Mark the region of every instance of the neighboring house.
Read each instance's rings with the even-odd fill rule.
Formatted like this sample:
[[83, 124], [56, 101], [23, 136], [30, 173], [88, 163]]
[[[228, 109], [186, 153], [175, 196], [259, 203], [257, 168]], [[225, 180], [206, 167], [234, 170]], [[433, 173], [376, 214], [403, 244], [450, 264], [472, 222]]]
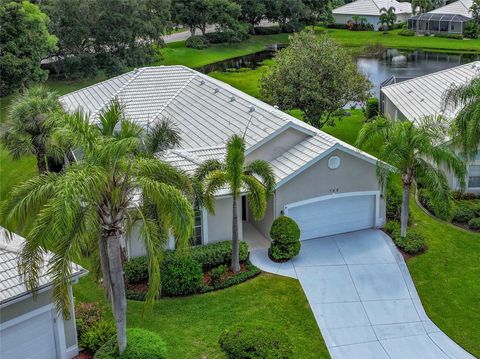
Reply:
[[[443, 112], [443, 101], [445, 92], [453, 85], [461, 85], [467, 83], [476, 77], [480, 76], [480, 60], [470, 63], [448, 69], [386, 86], [381, 88], [381, 110], [386, 117], [395, 120], [407, 120], [416, 122], [425, 117], [430, 116], [443, 116], [448, 120], [453, 119], [461, 108], [448, 108]], [[480, 193], [480, 150], [473, 160], [468, 164], [467, 191], [476, 193]], [[450, 174], [449, 179], [450, 186], [455, 189], [459, 188], [458, 180]]]
[[[262, 159], [270, 162], [276, 177], [276, 190], [269, 202], [265, 217], [261, 221], [255, 222], [248, 212], [247, 199], [244, 193], [238, 205], [240, 238], [249, 239], [243, 233], [253, 231], [268, 239], [270, 227], [274, 219], [283, 213], [292, 217], [299, 223], [302, 233], [302, 239], [306, 239], [362, 229], [383, 226], [385, 219], [385, 203], [376, 175], [377, 159], [267, 104], [215, 79], [183, 66], [161, 66], [142, 68], [63, 96], [59, 99], [67, 111], [80, 109], [91, 114], [91, 119], [95, 120], [100, 111], [105, 108], [112, 99], [117, 98], [125, 105], [126, 116], [147, 127], [159, 118], [169, 118], [175, 123], [181, 134], [181, 142], [178, 148], [167, 151], [161, 159], [188, 173], [192, 174], [200, 163], [208, 159], [224, 160], [226, 143], [233, 134], [243, 134], [246, 142], [246, 160]], [[232, 198], [227, 190], [217, 192], [215, 216], [200, 207], [196, 212], [194, 244], [203, 244], [231, 239], [232, 223]], [[130, 256], [141, 255], [145, 250], [133, 234], [126, 245]]]
[[[77, 339], [74, 312], [72, 289], [69, 287], [70, 309], [70, 318], [66, 319], [59, 313], [52, 303], [52, 277], [47, 272], [47, 263], [52, 254], [46, 253], [39, 278], [39, 287], [35, 296], [27, 289], [18, 269], [18, 257], [26, 240], [15, 234], [9, 234], [4, 228], [0, 227], [0, 358], [5, 359], [69, 359], [75, 357], [78, 353]], [[72, 282], [76, 281], [80, 276], [86, 274], [86, 270], [72, 263]]]
[[434, 34], [439, 33], [462, 34], [468, 22], [472, 20], [471, 8], [473, 1], [471, 0], [459, 0], [426, 13], [421, 14], [412, 17], [408, 19], [408, 29], [420, 34], [425, 33], [429, 33]]
[[380, 26], [379, 24], [379, 20], [381, 13], [380, 9], [384, 8], [387, 9], [391, 7], [395, 7], [395, 13], [397, 17], [397, 23], [404, 22], [412, 15], [412, 10], [409, 2], [399, 2], [395, 0], [358, 0], [344, 5], [332, 10], [332, 13], [336, 24], [346, 24], [350, 21], [353, 21], [353, 17], [358, 16], [365, 18], [366, 22], [373, 25], [374, 29], [378, 30]]

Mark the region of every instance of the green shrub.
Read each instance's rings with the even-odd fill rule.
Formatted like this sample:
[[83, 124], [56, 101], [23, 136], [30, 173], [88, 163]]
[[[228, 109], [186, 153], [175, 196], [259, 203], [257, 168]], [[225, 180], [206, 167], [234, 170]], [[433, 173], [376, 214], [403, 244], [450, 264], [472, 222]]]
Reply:
[[272, 259], [279, 261], [288, 260], [299, 254], [301, 244], [300, 243], [300, 230], [296, 222], [288, 216], [279, 216], [273, 223], [270, 232], [270, 237], [272, 238], [272, 242], [270, 246], [269, 253]]
[[466, 203], [458, 203], [454, 211], [453, 219], [452, 220], [453, 222], [462, 223], [467, 223], [472, 219], [476, 217], [476, 209], [473, 205]]
[[370, 120], [378, 116], [379, 112], [379, 100], [376, 98], [368, 98], [366, 102], [365, 112], [366, 120]]
[[414, 36], [415, 34], [415, 32], [411, 30], [403, 28], [404, 29], [401, 29], [398, 33], [398, 35], [403, 36]]
[[205, 293], [221, 289], [224, 289], [241, 283], [251, 278], [252, 278], [261, 273], [262, 271], [249, 262], [246, 262], [246, 270], [241, 272], [236, 273], [235, 275], [215, 285], [209, 284], [211, 285], [205, 285], [201, 287], [200, 292]]
[[127, 261], [124, 266], [124, 271], [125, 277], [129, 283], [137, 283], [146, 282], [148, 279], [148, 266], [147, 261], [145, 255], [144, 256], [132, 258]]
[[210, 284], [214, 286], [218, 285], [221, 281], [222, 277], [224, 276], [227, 271], [227, 269], [226, 265], [222, 265], [213, 269], [209, 272], [210, 278]]
[[185, 47], [189, 48], [200, 49], [204, 49], [208, 47], [209, 45], [209, 40], [204, 36], [198, 36], [194, 35], [196, 36], [190, 36], [185, 42]]
[[249, 38], [248, 29], [247, 25], [237, 31], [233, 31], [229, 30], [217, 32], [207, 33], [205, 36], [209, 42], [214, 44], [217, 43], [237, 43], [245, 40]]
[[175, 254], [173, 255], [165, 256], [161, 271], [162, 294], [169, 296], [179, 296], [191, 294], [197, 292], [203, 280], [203, 274], [201, 266], [195, 259], [190, 256], [180, 256]]
[[391, 236], [396, 236], [400, 234], [400, 232], [401, 226], [399, 221], [394, 220], [390, 220], [385, 224], [384, 228], [387, 233]]
[[129, 328], [127, 331], [127, 346], [124, 352], [119, 356], [116, 336], [111, 337], [97, 352], [94, 357], [94, 359], [167, 359], [167, 354], [166, 345], [160, 336], [150, 331], [138, 328]]
[[406, 237], [401, 237], [399, 233], [393, 237], [393, 240], [397, 246], [401, 249], [406, 253], [411, 254], [417, 254], [422, 252], [426, 250], [426, 246], [425, 241], [423, 235], [414, 229], [410, 229], [407, 233]]
[[75, 314], [77, 333], [79, 339], [83, 333], [87, 331], [90, 327], [98, 322], [102, 319], [102, 308], [99, 304], [95, 303], [76, 303], [75, 306]]
[[475, 217], [477, 218], [471, 218], [473, 219], [469, 220], [468, 225], [469, 228], [475, 230], [480, 230], [480, 217]]
[[433, 36], [437, 37], [446, 38], [450, 39], [463, 40], [463, 35], [459, 34], [436, 34]]
[[145, 291], [141, 291], [129, 289], [126, 289], [126, 298], [130, 300], [141, 301], [145, 301], [146, 299], [147, 292]]
[[116, 327], [114, 323], [109, 321], [105, 321], [101, 320], [103, 321], [99, 321], [88, 328], [80, 337], [79, 345], [85, 350], [93, 354], [94, 353], [109, 340], [112, 336], [116, 335]]
[[386, 199], [386, 216], [388, 220], [395, 220], [399, 221], [401, 216], [402, 198], [402, 190], [395, 186], [388, 185], [385, 195]]
[[[199, 246], [192, 248], [190, 252], [191, 256], [201, 264], [204, 271], [207, 271], [211, 269], [230, 262], [232, 253], [232, 241], [224, 241], [215, 243]], [[240, 262], [246, 261], [248, 257], [248, 247], [247, 243], [242, 241], [240, 244]]]
[[275, 330], [263, 327], [238, 327], [224, 331], [220, 337], [219, 342], [221, 348], [228, 359], [290, 359], [293, 355], [292, 346], [287, 336]]
[[470, 38], [474, 39], [478, 38], [478, 37], [480, 33], [480, 27], [477, 23], [476, 21], [469, 21], [465, 27], [463, 34], [466, 38]]
[[279, 34], [280, 32], [280, 27], [278, 26], [271, 26], [265, 27], [258, 26], [254, 27], [254, 31], [256, 35], [268, 35]]
[[423, 189], [419, 189], [418, 193], [418, 197], [420, 202], [424, 208], [428, 210], [430, 213], [434, 214], [435, 210], [431, 200], [431, 196], [429, 191], [427, 189], [421, 188]]

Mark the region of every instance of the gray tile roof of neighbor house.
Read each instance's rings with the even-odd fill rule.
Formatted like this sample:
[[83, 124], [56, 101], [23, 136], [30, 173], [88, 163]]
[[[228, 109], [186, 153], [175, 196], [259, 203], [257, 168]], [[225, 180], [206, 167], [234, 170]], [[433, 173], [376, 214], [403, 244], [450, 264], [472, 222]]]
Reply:
[[474, 1], [470, 0], [460, 0], [453, 2], [444, 6], [433, 10], [428, 13], [447, 14], [453, 14], [462, 15], [466, 17], [471, 18], [472, 16], [470, 9]]
[[116, 97], [124, 104], [126, 115], [132, 120], [148, 128], [157, 120], [167, 118], [174, 122], [181, 134], [181, 142], [178, 147], [163, 154], [162, 159], [188, 172], [194, 171], [196, 167], [206, 159], [224, 159], [226, 142], [234, 134], [244, 135], [247, 151], [260, 143], [282, 131], [285, 127], [291, 126], [308, 134], [308, 138], [280, 156], [277, 160], [271, 161], [278, 182], [298, 170], [300, 166], [313, 160], [332, 147], [337, 146], [353, 151], [366, 160], [374, 162], [375, 158], [277, 109], [222, 82], [183, 66], [158, 66], [141, 68], [128, 73], [71, 93], [59, 98], [65, 109], [69, 111], [82, 110], [89, 113], [92, 120], [96, 119], [101, 111]]
[[357, 0], [344, 5], [343, 5], [332, 10], [332, 14], [358, 15], [359, 16], [379, 16], [381, 12], [379, 11], [383, 8], [388, 9], [394, 6], [396, 14], [411, 14], [412, 10], [411, 6], [409, 2], [399, 2], [395, 0]]
[[[19, 256], [25, 243], [25, 239], [16, 234], [9, 232], [0, 226], [0, 304], [4, 304], [15, 299], [30, 293], [25, 284], [18, 267], [18, 262]], [[44, 260], [41, 266], [39, 278], [39, 288], [45, 287], [51, 284], [52, 280], [52, 276], [48, 272], [48, 261], [52, 258], [53, 254], [47, 251], [44, 256]], [[87, 272], [83, 268], [76, 264], [72, 263], [72, 277], [77, 277]]]
[[448, 89], [454, 86], [464, 85], [476, 77], [480, 76], [480, 61], [476, 61], [470, 63], [422, 76], [383, 87], [381, 90], [403, 115], [410, 121], [418, 121], [427, 116], [433, 116], [442, 115], [449, 119], [453, 118], [460, 109], [448, 107], [443, 112], [443, 105], [445, 93]]

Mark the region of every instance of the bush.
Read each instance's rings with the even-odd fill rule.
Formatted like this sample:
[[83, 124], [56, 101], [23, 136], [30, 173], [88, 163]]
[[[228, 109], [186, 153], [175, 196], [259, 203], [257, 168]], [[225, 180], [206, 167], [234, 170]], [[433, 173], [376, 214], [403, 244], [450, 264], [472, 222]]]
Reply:
[[393, 237], [399, 235], [400, 233], [401, 226], [399, 221], [394, 220], [390, 220], [385, 224], [384, 228], [387, 233], [391, 236]]
[[143, 257], [138, 257], [132, 258], [127, 261], [124, 266], [124, 273], [125, 277], [129, 283], [139, 283], [148, 281], [148, 266], [147, 261], [145, 256], [141, 256]]
[[228, 359], [287, 359], [293, 356], [292, 346], [288, 338], [283, 334], [275, 330], [262, 327], [238, 327], [229, 330], [225, 330], [220, 337], [219, 342], [221, 348]]
[[257, 26], [259, 27], [254, 27], [254, 31], [256, 35], [268, 35], [279, 34], [280, 32], [280, 28], [279, 26], [275, 26], [263, 27]]
[[197, 292], [202, 283], [203, 275], [202, 269], [199, 263], [190, 256], [181, 256], [174, 254], [165, 257], [161, 270], [162, 292], [168, 296], [178, 296], [191, 294]]
[[338, 29], [348, 29], [347, 24], [338, 24], [332, 23], [334, 24], [329, 24], [326, 26], [327, 28]]
[[280, 26], [281, 33], [293, 33], [301, 31], [305, 26], [305, 25], [303, 22], [294, 20], [292, 20]]
[[80, 337], [79, 345], [85, 350], [93, 354], [111, 338], [111, 337], [116, 335], [116, 327], [114, 323], [109, 321], [98, 321], [86, 330]]
[[433, 36], [437, 37], [446, 38], [450, 39], [463, 40], [463, 35], [459, 34], [436, 34]]
[[222, 277], [224, 276], [227, 271], [227, 267], [224, 265], [222, 265], [213, 269], [209, 272], [210, 278], [210, 283], [213, 287], [214, 286], [218, 285], [221, 281]]
[[246, 271], [236, 273], [235, 275], [215, 285], [205, 285], [201, 287], [200, 292], [203, 293], [211, 292], [212, 291], [227, 288], [239, 284], [251, 278], [252, 278], [261, 273], [261, 270], [256, 267], [247, 261], [246, 266]]
[[119, 356], [116, 336], [111, 337], [97, 352], [94, 357], [94, 359], [167, 359], [167, 354], [166, 345], [160, 336], [150, 331], [138, 328], [129, 328], [127, 331], [127, 346], [124, 352]]
[[269, 253], [272, 259], [279, 261], [288, 260], [295, 256], [299, 253], [301, 244], [300, 243], [300, 230], [296, 222], [288, 216], [279, 216], [273, 223], [270, 232], [270, 237], [272, 238], [272, 242], [270, 246]]
[[206, 37], [202, 36], [198, 36], [194, 35], [196, 36], [190, 36], [185, 42], [185, 46], [188, 48], [200, 49], [204, 49], [208, 47], [209, 45], [209, 41]]
[[410, 229], [407, 233], [406, 237], [401, 237], [400, 234], [393, 236], [393, 240], [397, 246], [401, 249], [406, 253], [411, 254], [417, 254], [422, 252], [426, 250], [426, 246], [424, 238], [419, 232], [414, 229]]
[[473, 219], [469, 220], [468, 225], [469, 228], [475, 230], [480, 230], [480, 217], [475, 217], [477, 218], [471, 218]]
[[388, 220], [395, 220], [399, 221], [401, 216], [402, 199], [402, 191], [398, 187], [394, 186], [388, 185], [385, 195], [386, 199], [386, 216]]
[[473, 205], [465, 203], [459, 203], [456, 207], [454, 213], [452, 221], [454, 222], [461, 223], [467, 223], [472, 219], [476, 217], [476, 209]]
[[480, 33], [480, 27], [477, 23], [476, 21], [471, 21], [469, 22], [468, 22], [464, 30], [463, 34], [466, 38], [470, 38], [474, 39], [478, 38], [478, 37]]
[[401, 29], [398, 33], [398, 35], [403, 36], [414, 36], [415, 34], [415, 32], [411, 30], [407, 29], [403, 28], [405, 29]]
[[80, 338], [83, 333], [87, 331], [90, 327], [100, 321], [102, 317], [102, 308], [99, 304], [95, 303], [79, 303], [75, 305], [75, 316], [77, 332], [77, 336]]
[[422, 206], [426, 209], [431, 213], [434, 214], [435, 212], [433, 204], [432, 204], [430, 192], [428, 190], [421, 188], [423, 189], [419, 189], [418, 194], [418, 198]]
[[392, 28], [392, 29], [396, 30], [397, 29], [407, 29], [408, 25], [407, 26], [407, 22], [398, 22], [400, 23], [395, 23]]
[[218, 43], [237, 43], [245, 40], [249, 38], [248, 30], [242, 31], [232, 31], [228, 30], [226, 31], [207, 33], [205, 36], [208, 41], [213, 44]]
[[379, 112], [379, 100], [376, 98], [369, 98], [366, 102], [365, 112], [366, 120], [370, 120], [378, 116]]
[[[230, 262], [232, 253], [232, 241], [223, 241], [221, 242], [213, 243], [192, 248], [190, 252], [191, 257], [198, 261], [201, 265], [204, 271], [207, 271], [211, 269]], [[247, 243], [242, 241], [240, 244], [240, 251], [239, 255], [240, 259], [240, 263], [246, 261], [248, 257], [248, 247]]]

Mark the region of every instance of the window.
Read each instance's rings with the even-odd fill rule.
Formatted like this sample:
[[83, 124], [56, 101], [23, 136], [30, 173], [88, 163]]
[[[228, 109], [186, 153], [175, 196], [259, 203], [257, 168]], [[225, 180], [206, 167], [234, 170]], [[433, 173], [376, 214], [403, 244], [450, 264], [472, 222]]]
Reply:
[[471, 188], [480, 188], [480, 165], [470, 165], [468, 169], [468, 187]]
[[190, 242], [192, 246], [199, 245], [203, 244], [202, 243], [202, 209], [197, 205], [199, 204], [195, 204], [194, 209], [194, 227], [192, 237]]

